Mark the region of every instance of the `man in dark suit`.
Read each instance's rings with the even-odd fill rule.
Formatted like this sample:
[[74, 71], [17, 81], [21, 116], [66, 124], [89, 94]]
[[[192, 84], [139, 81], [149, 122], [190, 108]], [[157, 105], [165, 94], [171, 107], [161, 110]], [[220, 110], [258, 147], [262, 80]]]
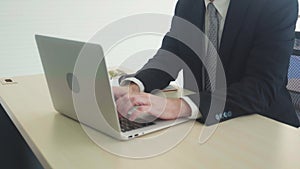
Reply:
[[[196, 118], [201, 122], [211, 124], [237, 117], [256, 113], [296, 127], [300, 125], [291, 101], [290, 96], [286, 88], [287, 82], [287, 73], [295, 35], [294, 31], [298, 13], [298, 5], [297, 0], [217, 0], [213, 1], [205, 0], [179, 0], [176, 6], [175, 16], [182, 18], [195, 25], [208, 35], [208, 39], [214, 43], [225, 72], [226, 84], [225, 109], [221, 112], [215, 112], [209, 119], [208, 114], [211, 100], [214, 95], [213, 90], [219, 90], [217, 84], [215, 89], [207, 88], [207, 83], [204, 77], [207, 76], [208, 72], [203, 73], [203, 63], [191, 49], [181, 42], [167, 35], [165, 36], [160, 50], [142, 69], [132, 76], [122, 77], [122, 84], [129, 84], [130, 92], [124, 87], [115, 87], [114, 90], [118, 111], [125, 116], [130, 116], [129, 120], [134, 120], [142, 114], [147, 113], [163, 119], [173, 119], [179, 117], [187, 117]], [[175, 79], [181, 67], [166, 61], [167, 55], [163, 50], [174, 54], [187, 64], [194, 76], [198, 85], [197, 94], [193, 96], [177, 99], [166, 99], [149, 94], [152, 90], [165, 88], [169, 83]], [[165, 64], [163, 69], [155, 69], [154, 64]], [[170, 32], [177, 26], [173, 21]], [[217, 27], [217, 32], [210, 32]], [[212, 13], [217, 19], [212, 18]]]

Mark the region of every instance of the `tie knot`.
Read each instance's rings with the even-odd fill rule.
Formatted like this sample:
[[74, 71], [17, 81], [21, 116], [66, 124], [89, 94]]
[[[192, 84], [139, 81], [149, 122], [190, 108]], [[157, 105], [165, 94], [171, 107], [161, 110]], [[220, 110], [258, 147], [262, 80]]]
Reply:
[[207, 9], [211, 11], [217, 11], [216, 7], [215, 7], [214, 3], [210, 2], [209, 2], [207, 6]]

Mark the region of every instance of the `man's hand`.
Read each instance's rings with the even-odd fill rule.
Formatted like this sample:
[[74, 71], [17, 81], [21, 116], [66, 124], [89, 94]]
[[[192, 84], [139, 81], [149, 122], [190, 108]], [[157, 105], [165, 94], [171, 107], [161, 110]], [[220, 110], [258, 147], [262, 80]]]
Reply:
[[126, 94], [131, 93], [136, 93], [140, 92], [140, 90], [137, 84], [133, 83], [129, 83], [131, 84], [127, 86], [117, 87], [113, 86], [112, 88], [115, 100], [119, 100], [118, 99]]
[[[191, 115], [191, 110], [189, 106], [184, 100], [180, 99], [168, 99], [150, 94], [149, 93], [139, 92], [141, 93], [134, 92], [136, 93], [128, 93], [124, 94], [121, 96], [116, 100], [117, 108], [118, 112], [123, 116], [129, 118], [129, 120], [133, 121], [137, 119], [137, 118], [145, 113], [151, 114], [152, 115], [158, 118], [168, 120], [175, 119], [181, 117], [187, 117]], [[131, 112], [129, 117], [128, 112]]]

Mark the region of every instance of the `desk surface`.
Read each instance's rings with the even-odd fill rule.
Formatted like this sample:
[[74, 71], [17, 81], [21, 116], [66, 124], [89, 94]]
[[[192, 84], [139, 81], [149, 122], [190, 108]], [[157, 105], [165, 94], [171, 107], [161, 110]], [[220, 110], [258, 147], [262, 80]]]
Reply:
[[178, 145], [167, 153], [153, 158], [143, 159], [131, 159], [119, 157], [103, 150], [90, 140], [81, 127], [80, 124], [57, 113], [53, 108], [45, 79], [43, 75], [34, 75], [36, 76], [18, 77], [12, 79], [18, 82], [12, 85], [0, 85], [0, 99], [1, 103], [14, 123], [45, 168], [120, 168], [124, 169], [129, 168], [135, 168], [140, 165], [143, 168], [168, 168], [177, 169], [187, 168], [191, 169], [196, 168], [267, 168], [277, 169], [286, 168], [299, 168], [300, 164], [299, 156], [300, 152], [300, 135], [299, 130], [263, 117], [258, 115], [254, 115], [235, 119], [222, 123], [217, 129], [213, 136], [204, 144], [199, 144], [198, 139], [200, 131], [203, 126], [197, 123], [185, 139]]

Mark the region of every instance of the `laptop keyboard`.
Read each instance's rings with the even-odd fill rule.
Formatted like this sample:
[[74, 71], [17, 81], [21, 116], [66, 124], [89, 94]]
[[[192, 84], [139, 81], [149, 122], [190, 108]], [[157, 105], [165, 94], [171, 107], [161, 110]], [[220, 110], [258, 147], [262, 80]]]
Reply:
[[125, 132], [141, 128], [149, 126], [154, 124], [156, 123], [150, 122], [140, 123], [132, 121], [129, 120], [124, 117], [123, 116], [119, 114], [119, 120], [122, 133], [123, 132]]

